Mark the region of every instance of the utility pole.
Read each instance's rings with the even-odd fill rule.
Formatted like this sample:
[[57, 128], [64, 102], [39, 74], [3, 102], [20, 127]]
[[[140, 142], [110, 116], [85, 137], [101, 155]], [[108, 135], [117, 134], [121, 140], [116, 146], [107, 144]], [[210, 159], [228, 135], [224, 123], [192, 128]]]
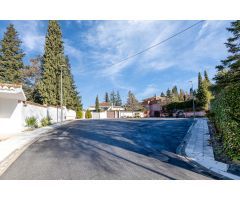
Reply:
[[60, 103], [61, 101], [61, 124], [63, 121], [63, 93], [62, 80], [62, 64], [61, 66], [61, 87], [60, 85], [61, 89], [61, 95], [60, 93], [61, 97], [59, 98], [61, 98]]
[[192, 89], [192, 94], [193, 102], [192, 107], [193, 105], [194, 118], [195, 120], [195, 106], [194, 99], [193, 86], [193, 82], [192, 81], [188, 81], [191, 83]]

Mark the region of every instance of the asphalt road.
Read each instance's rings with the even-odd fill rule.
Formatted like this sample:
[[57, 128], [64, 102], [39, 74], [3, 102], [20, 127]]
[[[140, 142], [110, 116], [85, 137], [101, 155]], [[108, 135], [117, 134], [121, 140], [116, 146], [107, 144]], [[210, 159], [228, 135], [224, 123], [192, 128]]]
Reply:
[[1, 179], [18, 179], [22, 180], [29, 179], [43, 179], [47, 180], [52, 179], [169, 179], [173, 180], [178, 179], [212, 179], [208, 175], [191, 166], [187, 161], [176, 154], [176, 149], [181, 142], [193, 120], [185, 119], [178, 119], [176, 120], [92, 120], [74, 121], [53, 131], [46, 136], [41, 137], [38, 141], [32, 144], [7, 170], [0, 178]]

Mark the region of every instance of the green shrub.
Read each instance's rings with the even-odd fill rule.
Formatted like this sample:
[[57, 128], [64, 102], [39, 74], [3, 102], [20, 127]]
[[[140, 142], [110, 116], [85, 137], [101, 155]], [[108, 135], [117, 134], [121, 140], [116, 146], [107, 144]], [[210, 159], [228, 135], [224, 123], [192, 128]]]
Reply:
[[37, 119], [33, 116], [32, 117], [28, 117], [25, 119], [26, 125], [27, 127], [36, 128], [38, 127]]
[[45, 117], [41, 119], [41, 124], [43, 127], [46, 126], [51, 125], [51, 118], [49, 117]]
[[87, 110], [85, 114], [85, 118], [87, 119], [92, 118], [92, 115], [90, 110]]
[[[165, 106], [164, 105], [164, 109], [166, 109], [166, 110], [171, 112], [175, 110], [181, 110], [188, 111], [192, 111], [193, 103], [193, 101], [191, 100], [187, 100], [189, 101], [178, 102], [174, 102], [170, 103]], [[195, 100], [194, 103], [195, 103], [196, 111], [198, 110], [202, 110], [202, 109], [198, 101]]]
[[82, 110], [77, 110], [76, 115], [77, 119], [82, 119], [83, 118], [83, 114]]
[[229, 157], [234, 160], [240, 160], [240, 85], [236, 85], [225, 88], [220, 94], [217, 95], [217, 96], [213, 102], [212, 101], [211, 110], [213, 112], [213, 116], [215, 124], [221, 139], [223, 143], [224, 150]]

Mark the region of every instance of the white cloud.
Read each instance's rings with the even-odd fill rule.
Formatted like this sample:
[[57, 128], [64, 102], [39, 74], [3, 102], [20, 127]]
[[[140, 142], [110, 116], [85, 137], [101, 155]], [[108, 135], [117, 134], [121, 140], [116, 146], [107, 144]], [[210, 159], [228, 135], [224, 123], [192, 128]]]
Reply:
[[27, 53], [31, 52], [42, 53], [43, 51], [45, 39], [45, 34], [44, 36], [42, 27], [44, 26], [43, 22], [34, 20], [36, 21], [15, 21], [13, 22], [16, 27], [16, 28], [23, 43], [24, 48]]
[[139, 92], [137, 96], [140, 98], [143, 98], [151, 96], [153, 96], [158, 93], [159, 93], [158, 88], [157, 89], [156, 85], [152, 84], [151, 84], [147, 85], [147, 86], [140, 94]]

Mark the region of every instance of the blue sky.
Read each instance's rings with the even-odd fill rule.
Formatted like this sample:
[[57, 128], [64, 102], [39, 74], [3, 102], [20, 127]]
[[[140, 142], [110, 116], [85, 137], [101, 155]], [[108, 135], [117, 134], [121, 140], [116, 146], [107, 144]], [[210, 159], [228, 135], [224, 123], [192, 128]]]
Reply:
[[[194, 27], [186, 32], [151, 50], [118, 65], [110, 66], [113, 64], [129, 56], [166, 38], [197, 22], [195, 21], [103, 21], [98, 20], [96, 21], [59, 21], [62, 29], [65, 49], [65, 54], [69, 56], [75, 81], [78, 89], [82, 97], [83, 103], [85, 108], [94, 104], [97, 93], [102, 101], [106, 91], [111, 92], [112, 90], [119, 91], [124, 102], [126, 99], [128, 90], [132, 90], [139, 100], [164, 92], [175, 85], [188, 91], [190, 87], [189, 81], [193, 81], [195, 89], [197, 85], [197, 73], [207, 70], [211, 79], [215, 73], [215, 66], [219, 64], [221, 59], [224, 59], [228, 55], [224, 43], [230, 35], [225, 28], [230, 26], [230, 21], [207, 21]], [[44, 44], [48, 21], [0, 21], [0, 39], [2, 38], [8, 24], [13, 23], [19, 34], [19, 36], [22, 41], [22, 48], [26, 55], [24, 59], [25, 63], [29, 63], [30, 58], [43, 54]]]

